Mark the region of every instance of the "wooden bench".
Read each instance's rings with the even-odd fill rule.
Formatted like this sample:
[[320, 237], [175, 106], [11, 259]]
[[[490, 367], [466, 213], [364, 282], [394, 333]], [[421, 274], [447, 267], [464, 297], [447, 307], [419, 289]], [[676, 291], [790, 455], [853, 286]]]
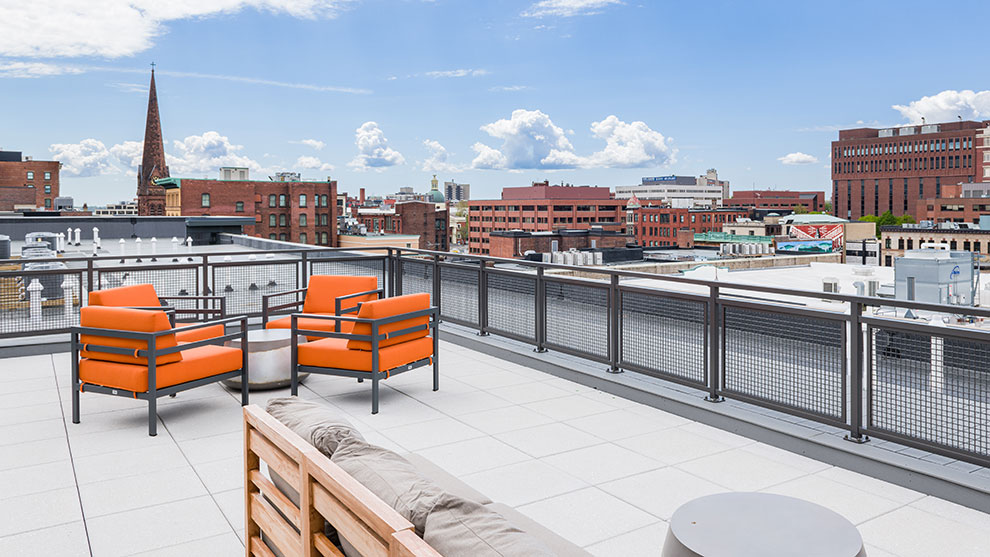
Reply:
[[[276, 557], [269, 544], [274, 545], [284, 557], [306, 556], [343, 557], [343, 553], [324, 535], [325, 522], [331, 524], [342, 538], [347, 540], [365, 557], [440, 557], [439, 553], [414, 533], [413, 525], [315, 448], [257, 405], [244, 406], [246, 550], [247, 556]], [[286, 497], [261, 470], [262, 461], [300, 494], [299, 507]]]

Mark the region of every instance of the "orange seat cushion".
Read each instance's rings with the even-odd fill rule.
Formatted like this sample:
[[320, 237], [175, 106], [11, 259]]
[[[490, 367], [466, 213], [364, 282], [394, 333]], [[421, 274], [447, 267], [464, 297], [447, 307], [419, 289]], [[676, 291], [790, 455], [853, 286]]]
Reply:
[[126, 286], [94, 291], [89, 293], [89, 305], [102, 306], [133, 307], [153, 307], [162, 305], [152, 284], [140, 284], [138, 285]]
[[[155, 332], [171, 330], [171, 325], [165, 311], [143, 310], [122, 307], [88, 306], [80, 309], [80, 326], [104, 329], [121, 330], [135, 332]], [[86, 344], [119, 347], [134, 351], [148, 349], [148, 341], [143, 339], [130, 339], [88, 334], [84, 334], [79, 336], [82, 346], [81, 357], [104, 361], [143, 365], [147, 364], [147, 357], [140, 357], [133, 355], [98, 352], [86, 350]], [[170, 334], [156, 338], [156, 348], [170, 348], [177, 345], [176, 335]], [[182, 361], [182, 356], [179, 352], [156, 357], [156, 363], [160, 365]]]
[[[364, 303], [358, 313], [358, 318], [379, 319], [430, 308], [430, 295], [425, 293], [418, 293], [373, 301]], [[426, 325], [429, 321], [429, 315], [415, 318], [406, 319], [379, 326], [379, 334], [388, 333], [412, 327], [418, 325]], [[425, 327], [423, 330], [380, 340], [379, 347], [385, 347], [428, 336], [428, 331]], [[371, 341], [348, 340], [348, 348], [369, 351], [373, 349]], [[356, 323], [352, 332], [357, 335], [372, 335], [371, 323]]]
[[[372, 371], [372, 351], [347, 349], [347, 339], [326, 338], [298, 345], [298, 364], [307, 366], [365, 371]], [[379, 349], [379, 371], [385, 371], [429, 357], [433, 355], [433, 342], [431, 337], [423, 337], [403, 343]]]
[[[185, 350], [181, 361], [164, 365], [156, 366], [156, 381], [157, 389], [240, 369], [242, 364], [241, 349], [210, 345]], [[148, 392], [148, 366], [104, 361], [92, 359], [82, 359], [79, 364], [79, 374], [81, 382], [138, 392]]]
[[224, 336], [225, 329], [223, 324], [213, 325], [189, 331], [183, 331], [182, 328], [197, 324], [195, 323], [177, 323], [175, 327], [177, 329], [175, 337], [178, 342], [183, 343], [194, 342]]
[[[377, 278], [372, 276], [313, 275], [308, 279], [306, 295], [303, 306], [303, 313], [329, 314], [334, 315], [336, 310], [335, 302], [337, 297], [362, 292], [374, 290], [378, 288]], [[342, 301], [342, 309], [354, 307], [359, 303], [378, 299], [376, 294], [372, 294]]]
[[[310, 330], [334, 332], [334, 321], [303, 317], [297, 320], [297, 327], [301, 330]], [[291, 317], [287, 316], [275, 320], [269, 321], [266, 325], [266, 329], [291, 329]], [[345, 333], [349, 333], [353, 327], [353, 322], [341, 322], [340, 332]], [[306, 336], [308, 341], [320, 340], [325, 337]], [[331, 313], [321, 315], [333, 315]]]

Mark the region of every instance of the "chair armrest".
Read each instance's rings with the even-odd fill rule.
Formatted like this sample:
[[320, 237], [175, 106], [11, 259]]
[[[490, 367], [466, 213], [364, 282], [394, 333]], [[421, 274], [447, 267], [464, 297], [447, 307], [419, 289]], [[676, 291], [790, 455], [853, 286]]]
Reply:
[[[158, 298], [163, 302], [171, 300], [179, 301], [186, 300], [192, 300], [197, 302], [194, 308], [175, 308], [176, 314], [190, 314], [217, 315], [221, 318], [226, 317], [226, 297], [222, 296], [212, 296], [204, 295], [200, 296], [190, 295], [185, 296], [159, 296]], [[218, 302], [219, 308], [214, 304], [210, 304], [210, 302]], [[204, 301], [203, 307], [200, 309], [200, 301]]]
[[[335, 298], [335, 313], [339, 315], [341, 314], [341, 302], [345, 300], [369, 295], [373, 294], [377, 294], [379, 299], [384, 298], [384, 289], [376, 289], [367, 291], [355, 293], [339, 296]], [[346, 312], [349, 313], [355, 311], [359, 305], [347, 309]]]
[[[269, 319], [269, 312], [277, 310], [291, 308], [297, 308], [304, 303], [305, 298], [306, 288], [262, 295], [262, 326], [266, 325]], [[304, 294], [303, 299], [272, 306], [269, 301], [273, 298], [293, 294], [297, 295], [301, 293]]]
[[[247, 349], [245, 341], [246, 337], [248, 315], [241, 315], [228, 318], [193, 325], [182, 328], [183, 331], [196, 329], [218, 325], [224, 325], [225, 334], [221, 336], [182, 344], [177, 346], [155, 351], [156, 355], [164, 355], [209, 345], [216, 345], [228, 340], [242, 339], [242, 343], [241, 350]], [[240, 321], [240, 331], [233, 333], [226, 333], [226, 325], [236, 321]], [[157, 337], [162, 333], [155, 333]]]

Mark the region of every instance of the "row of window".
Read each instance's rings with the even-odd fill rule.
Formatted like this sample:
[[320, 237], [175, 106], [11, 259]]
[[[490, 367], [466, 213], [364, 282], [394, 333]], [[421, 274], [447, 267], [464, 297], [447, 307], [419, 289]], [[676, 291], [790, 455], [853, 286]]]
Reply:
[[[510, 212], [525, 211], [547, 211], [549, 206], [545, 205], [534, 206], [530, 205], [518, 206], [513, 205], [505, 206], [500, 205], [496, 206], [490, 206], [471, 207], [476, 211], [480, 209], [482, 211], [506, 211]], [[569, 205], [553, 205], [553, 211], [571, 211], [575, 210], [580, 211], [614, 211], [618, 207], [615, 205], [605, 205], [601, 206], [589, 205], [581, 205], [577, 206]]]
[[[329, 234], [325, 232], [317, 234], [317, 243], [324, 245], [329, 245]], [[274, 240], [287, 241], [288, 237], [286, 233], [280, 233], [276, 235], [275, 233], [269, 233], [269, 239]], [[304, 244], [308, 243], [308, 237], [306, 233], [300, 233], [298, 243]]]
[[[36, 174], [32, 171], [27, 171], [26, 173], [26, 177], [27, 181], [33, 181]], [[51, 179], [51, 172], [44, 172], [44, 180], [46, 181], [50, 181]]]
[[[269, 227], [283, 226], [288, 226], [287, 222], [288, 218], [286, 214], [269, 214]], [[329, 222], [329, 214], [316, 214], [318, 224], [321, 226], [327, 226]], [[300, 228], [308, 226], [308, 218], [307, 214], [300, 214], [298, 219]]]
[[905, 153], [951, 151], [951, 150], [972, 149], [973, 145], [973, 138], [949, 138], [947, 139], [937, 139], [887, 143], [840, 148], [836, 149], [834, 154], [835, 158]]
[[833, 171], [837, 173], [859, 173], [893, 171], [928, 170], [951, 168], [971, 168], [973, 164], [973, 155], [957, 155], [945, 157], [922, 157], [886, 160], [877, 160], [861, 162], [837, 162], [833, 164]]
[[[966, 240], [962, 242], [962, 249], [965, 251], [972, 251], [977, 253], [981, 253], [982, 245], [980, 241], [972, 241]], [[911, 237], [906, 240], [900, 237], [897, 242], [897, 249], [902, 250], [907, 249], [909, 250], [914, 249], [914, 241]], [[957, 250], [959, 244], [954, 238], [948, 242], [950, 250]], [[885, 249], [892, 249], [892, 238], [885, 238]], [[922, 239], [918, 241], [919, 246], [927, 241]], [[986, 246], [989, 254], [990, 252], [990, 241]], [[926, 242], [934, 243], [935, 239], [930, 239]]]

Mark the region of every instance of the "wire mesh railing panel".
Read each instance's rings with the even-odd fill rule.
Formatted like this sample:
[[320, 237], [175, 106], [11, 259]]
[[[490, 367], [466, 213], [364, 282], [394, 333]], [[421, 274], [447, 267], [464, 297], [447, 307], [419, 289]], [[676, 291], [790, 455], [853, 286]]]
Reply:
[[535, 303], [537, 282], [535, 277], [521, 274], [515, 275], [488, 273], [487, 278], [488, 329], [494, 332], [522, 338], [535, 342], [536, 312]]
[[582, 354], [599, 361], [608, 361], [608, 326], [609, 296], [607, 287], [577, 284], [570, 282], [546, 280], [545, 286], [546, 298], [546, 340], [548, 346]]
[[103, 268], [97, 268], [94, 272], [96, 276], [95, 281], [98, 289], [106, 289], [129, 285], [144, 284], [149, 283], [153, 285], [157, 294], [161, 296], [188, 296], [200, 295], [202, 266], [198, 265], [180, 265], [145, 268], [135, 265], [127, 267]]
[[986, 466], [990, 465], [990, 342], [957, 338], [940, 334], [931, 334], [870, 326], [868, 338], [870, 354], [868, 361], [868, 413], [867, 426], [869, 430], [921, 445], [934, 452], [943, 452], [958, 458], [961, 453]]
[[433, 262], [427, 261], [403, 258], [401, 261], [401, 275], [398, 279], [401, 283], [401, 291], [403, 294], [424, 293], [429, 293], [431, 296], [431, 304], [437, 304], [433, 297]]
[[811, 418], [831, 423], [844, 424], [846, 415], [845, 400], [846, 386], [845, 322], [812, 315], [779, 312], [724, 305], [722, 315], [723, 371], [722, 392], [788, 412], [797, 411]]
[[333, 275], [356, 276], [376, 276], [378, 280], [378, 288], [384, 288], [385, 263], [383, 258], [373, 257], [359, 259], [339, 259], [333, 258], [314, 260], [310, 260], [310, 275]]
[[227, 315], [247, 314], [252, 315], [260, 314], [262, 310], [262, 295], [299, 289], [299, 263], [294, 261], [289, 262], [274, 262], [228, 265], [213, 265], [212, 270], [212, 295], [225, 297]]
[[79, 309], [86, 292], [85, 270], [72, 269], [62, 272], [21, 270], [17, 271], [0, 271], [0, 337], [12, 337], [65, 331], [79, 322]]
[[704, 387], [708, 383], [706, 370], [708, 338], [706, 324], [707, 306], [706, 302], [635, 292], [623, 291], [621, 295], [620, 333], [621, 353], [620, 366], [654, 375], [670, 377]]
[[475, 266], [468, 266], [453, 264], [444, 264], [439, 267], [441, 285], [440, 289], [441, 295], [441, 318], [445, 318], [475, 325], [479, 325], [479, 268]]

